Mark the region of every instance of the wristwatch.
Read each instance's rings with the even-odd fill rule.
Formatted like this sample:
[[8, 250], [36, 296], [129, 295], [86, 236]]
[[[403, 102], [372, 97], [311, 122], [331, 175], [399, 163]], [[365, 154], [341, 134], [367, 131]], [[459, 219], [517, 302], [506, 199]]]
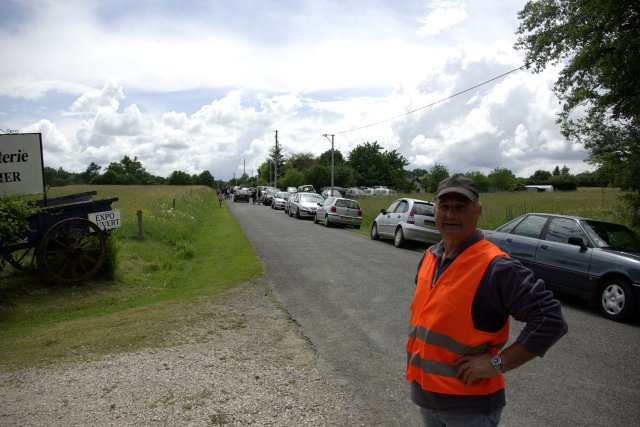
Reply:
[[504, 374], [504, 372], [502, 368], [502, 359], [500, 355], [495, 355], [491, 357], [490, 362], [494, 370], [499, 374]]

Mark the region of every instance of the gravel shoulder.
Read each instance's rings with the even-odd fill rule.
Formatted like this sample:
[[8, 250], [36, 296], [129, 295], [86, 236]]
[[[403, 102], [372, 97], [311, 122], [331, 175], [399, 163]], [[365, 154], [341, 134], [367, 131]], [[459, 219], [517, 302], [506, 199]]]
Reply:
[[163, 425], [197, 426], [218, 425], [247, 426], [329, 426], [360, 425], [355, 407], [341, 379], [322, 369], [312, 345], [276, 300], [263, 277], [229, 290], [216, 301], [199, 304], [197, 310], [209, 310], [214, 320], [175, 334], [171, 346], [132, 353], [110, 355], [98, 361], [50, 368], [0, 372], [0, 426], [116, 426]]

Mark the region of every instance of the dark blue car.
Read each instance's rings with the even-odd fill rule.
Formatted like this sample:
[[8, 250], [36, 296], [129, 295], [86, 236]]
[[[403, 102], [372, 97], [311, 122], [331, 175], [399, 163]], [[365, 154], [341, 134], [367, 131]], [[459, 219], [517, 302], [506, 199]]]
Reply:
[[598, 307], [603, 316], [616, 321], [627, 321], [637, 316], [640, 297], [640, 237], [623, 225], [573, 216], [547, 214], [543, 213], [530, 213], [521, 216], [505, 224], [493, 231], [485, 230], [486, 237], [515, 259], [519, 260], [533, 271], [536, 278], [543, 279], [549, 288], [584, 298]]

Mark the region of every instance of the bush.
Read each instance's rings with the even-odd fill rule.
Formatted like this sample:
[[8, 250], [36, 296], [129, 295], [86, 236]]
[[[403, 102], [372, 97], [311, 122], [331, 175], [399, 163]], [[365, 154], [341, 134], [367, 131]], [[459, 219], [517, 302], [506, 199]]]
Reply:
[[17, 195], [6, 196], [0, 197], [0, 242], [7, 241], [15, 241], [19, 240], [21, 234], [29, 230], [28, 217], [32, 215], [36, 212], [37, 208], [27, 200], [25, 196]]

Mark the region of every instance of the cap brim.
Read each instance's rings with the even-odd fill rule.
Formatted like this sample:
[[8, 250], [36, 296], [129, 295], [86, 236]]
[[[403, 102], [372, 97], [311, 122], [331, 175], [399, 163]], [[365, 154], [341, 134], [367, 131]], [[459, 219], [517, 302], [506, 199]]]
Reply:
[[454, 193], [462, 195], [471, 200], [474, 201], [478, 200], [478, 196], [476, 194], [469, 190], [465, 188], [459, 187], [452, 187], [441, 190], [437, 195], [436, 193], [436, 198], [439, 198], [446, 194]]

